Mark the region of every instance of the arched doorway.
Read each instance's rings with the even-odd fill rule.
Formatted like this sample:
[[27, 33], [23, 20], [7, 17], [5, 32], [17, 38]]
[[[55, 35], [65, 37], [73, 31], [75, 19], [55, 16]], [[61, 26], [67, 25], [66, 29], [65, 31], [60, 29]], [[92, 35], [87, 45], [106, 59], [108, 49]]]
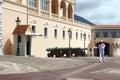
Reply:
[[72, 19], [73, 17], [73, 9], [71, 4], [69, 4], [68, 7], [68, 18]]
[[66, 4], [64, 0], [62, 0], [60, 4], [61, 14], [62, 17], [66, 17]]
[[26, 52], [28, 53], [26, 53], [29, 57], [31, 54], [31, 38], [32, 37], [28, 36], [26, 38]]
[[52, 5], [51, 6], [53, 15], [54, 14], [58, 14], [58, 0], [52, 0]]
[[[105, 56], [110, 56], [109, 47], [110, 49], [110, 44], [106, 42], [104, 42], [105, 46]], [[97, 47], [97, 51], [96, 56], [99, 56], [99, 49]], [[99, 47], [97, 46], [101, 43], [97, 42], [99, 43], [96, 43], [96, 46]]]

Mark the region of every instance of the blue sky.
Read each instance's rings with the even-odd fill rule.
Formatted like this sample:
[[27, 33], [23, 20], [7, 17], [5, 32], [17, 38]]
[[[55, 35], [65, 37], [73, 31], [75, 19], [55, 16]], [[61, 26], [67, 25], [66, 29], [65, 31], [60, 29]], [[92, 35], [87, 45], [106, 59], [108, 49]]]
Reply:
[[105, 25], [110, 24], [120, 24], [120, 0], [76, 0], [75, 9], [75, 14], [79, 15], [79, 16], [83, 17], [88, 20], [94, 23], [95, 24], [101, 25], [103, 24], [107, 24]]

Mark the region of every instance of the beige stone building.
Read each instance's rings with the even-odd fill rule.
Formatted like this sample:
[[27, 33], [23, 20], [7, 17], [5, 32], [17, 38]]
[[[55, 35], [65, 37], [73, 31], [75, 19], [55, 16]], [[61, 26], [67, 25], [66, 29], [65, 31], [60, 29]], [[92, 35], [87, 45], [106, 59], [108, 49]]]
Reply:
[[20, 32], [21, 40], [19, 44], [20, 48], [20, 55], [27, 56], [25, 55], [30, 55], [42, 57], [46, 57], [47, 56], [47, 52], [46, 50], [47, 48], [64, 47], [68, 47], [69, 43], [69, 39], [68, 30], [70, 29], [72, 32], [71, 43], [71, 47], [79, 47], [84, 48], [84, 40], [83, 36], [84, 32], [86, 35], [85, 46], [86, 48], [88, 44], [91, 40], [91, 26], [92, 25], [88, 24], [74, 20], [74, 10], [75, 0], [3, 0], [2, 7], [2, 19], [3, 39], [3, 43], [2, 41], [3, 50], [4, 54], [11, 55], [16, 55], [17, 51], [17, 38], [18, 34], [17, 29], [18, 31], [18, 26], [16, 26], [16, 22], [15, 22], [18, 16], [21, 21], [19, 28]]
[[[100, 40], [103, 40], [106, 46], [105, 49], [105, 55], [108, 56], [113, 56], [117, 57], [120, 56], [120, 25], [95, 25], [97, 26], [93, 26], [92, 33], [93, 35], [94, 33], [93, 39], [94, 37], [93, 41], [94, 40], [96, 48], [98, 45]], [[99, 54], [98, 49], [97, 52], [95, 54], [97, 57]]]

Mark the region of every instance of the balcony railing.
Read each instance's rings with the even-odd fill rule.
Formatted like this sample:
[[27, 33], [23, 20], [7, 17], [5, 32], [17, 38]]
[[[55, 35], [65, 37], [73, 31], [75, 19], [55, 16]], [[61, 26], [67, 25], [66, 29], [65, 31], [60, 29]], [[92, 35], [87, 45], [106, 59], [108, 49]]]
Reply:
[[15, 0], [17, 1], [15, 2], [22, 3], [22, 0]]
[[79, 23], [79, 22], [75, 20], [74, 23], [74, 25], [78, 25]]
[[60, 19], [58, 17], [58, 14], [53, 14], [52, 12], [52, 19], [56, 20]]
[[41, 16], [47, 17], [48, 19], [49, 15], [49, 12], [45, 11], [41, 11]]
[[[59, 20], [62, 22], [68, 22], [69, 24], [73, 24], [79, 26], [86, 27], [90, 27], [90, 25], [85, 23], [81, 22], [68, 18], [68, 21], [65, 20], [67, 20], [66, 17], [60, 17], [60, 20], [58, 15], [59, 14], [55, 14], [51, 13], [51, 19], [59, 21]], [[50, 13], [46, 11], [41, 11], [41, 16], [45, 17], [50, 18]], [[73, 23], [73, 21], [74, 21], [74, 22]]]
[[36, 8], [28, 8], [28, 12], [35, 13], [33, 14], [38, 14], [38, 9]]
[[74, 3], [76, 1], [74, 0], [66, 0], [69, 2]]
[[66, 22], [66, 17], [60, 17], [60, 21], [65, 22]]
[[68, 21], [68, 23], [72, 24], [73, 22], [73, 20], [69, 18]]

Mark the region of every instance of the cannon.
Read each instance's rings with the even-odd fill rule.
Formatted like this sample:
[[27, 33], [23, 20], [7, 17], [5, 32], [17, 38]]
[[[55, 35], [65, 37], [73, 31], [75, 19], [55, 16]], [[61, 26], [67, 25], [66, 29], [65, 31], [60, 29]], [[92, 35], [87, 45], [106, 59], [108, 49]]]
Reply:
[[[69, 57], [69, 50], [71, 50], [71, 56], [77, 57], [78, 56], [85, 56], [85, 52], [83, 51], [84, 49], [80, 48], [59, 48], [55, 47], [57, 48], [47, 48], [46, 51], [50, 52], [46, 55], [49, 57], [55, 57], [53, 56], [58, 57], [62, 57], [66, 55], [66, 57]], [[86, 50], [87, 50], [87, 48], [85, 49]]]

